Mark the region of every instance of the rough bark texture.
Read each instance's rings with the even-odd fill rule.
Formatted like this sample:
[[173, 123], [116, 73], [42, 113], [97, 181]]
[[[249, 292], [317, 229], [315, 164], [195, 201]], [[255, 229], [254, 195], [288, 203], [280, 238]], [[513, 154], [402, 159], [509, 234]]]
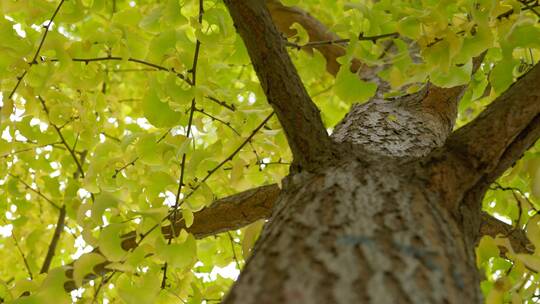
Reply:
[[229, 7], [233, 20], [242, 20], [242, 22], [234, 22], [238, 32], [243, 39], [269, 103], [274, 109], [283, 128], [293, 155], [293, 170], [299, 171], [303, 169], [311, 170], [329, 158], [332, 153], [330, 140], [316, 106], [312, 101], [302, 83], [294, 66], [285, 49], [283, 38], [274, 25], [264, 1], [256, 0], [224, 0], [225, 4]]
[[478, 280], [472, 273], [475, 266], [471, 249], [466, 246], [458, 225], [440, 203], [437, 196], [426, 189], [423, 181], [408, 172], [415, 171], [390, 159], [371, 159], [367, 161], [345, 160], [341, 166], [330, 167], [322, 173], [301, 178], [296, 182], [292, 181], [277, 203], [274, 215], [266, 227], [260, 243], [225, 303], [479, 303]]
[[397, 157], [419, 157], [427, 155], [433, 148], [442, 146], [452, 129], [457, 113], [456, 107], [457, 100], [463, 91], [464, 87], [459, 87], [449, 90], [444, 90], [429, 84], [419, 92], [392, 100], [384, 100], [376, 97], [364, 104], [355, 104], [347, 115], [336, 127], [332, 136], [337, 142], [347, 142], [359, 145], [373, 153]]
[[[261, 0], [225, 0], [239, 33], [243, 39], [270, 103], [276, 110], [285, 112], [280, 119], [291, 144], [294, 156], [306, 170], [287, 177], [272, 216], [243, 272], [224, 303], [480, 303], [479, 275], [475, 267], [474, 248], [478, 238], [482, 233], [491, 235], [504, 232], [508, 227], [482, 217], [480, 202], [490, 183], [516, 160], [540, 135], [540, 92], [536, 84], [540, 78], [540, 66], [536, 67], [507, 91], [471, 124], [450, 135], [455, 120], [457, 104], [465, 87], [445, 89], [428, 84], [421, 92], [391, 100], [373, 99], [364, 105], [356, 105], [337, 127], [330, 141], [324, 136], [321, 145], [295, 151], [295, 136], [305, 136], [304, 143], [311, 143], [314, 132], [303, 134], [313, 115], [311, 100], [296, 97], [305, 95], [304, 86], [279, 86], [280, 82], [290, 78], [296, 84], [298, 77], [282, 47], [282, 39], [278, 37]], [[322, 33], [322, 38], [333, 37], [332, 33], [321, 31], [322, 26], [300, 11], [276, 5], [269, 1], [274, 20], [287, 33], [291, 21], [280, 22], [284, 14], [293, 15], [302, 26], [320, 29], [310, 33], [310, 39]], [[323, 162], [312, 154], [322, 148], [333, 152]], [[520, 251], [528, 251], [527, 243], [514, 236]], [[297, 129], [289, 120], [296, 116], [301, 122]], [[275, 92], [276, 86], [298, 91]], [[289, 101], [274, 102], [276, 94]], [[319, 129], [319, 120], [315, 119], [314, 129]], [[326, 50], [326, 59], [331, 58], [331, 50]], [[268, 65], [275, 56], [277, 65]]]

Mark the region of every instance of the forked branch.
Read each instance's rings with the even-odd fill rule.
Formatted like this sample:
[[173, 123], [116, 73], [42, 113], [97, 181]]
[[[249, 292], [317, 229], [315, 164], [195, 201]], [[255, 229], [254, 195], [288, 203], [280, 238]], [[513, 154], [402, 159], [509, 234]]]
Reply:
[[297, 169], [305, 168], [309, 170], [315, 168], [317, 164], [326, 160], [331, 152], [332, 143], [322, 122], [319, 111], [309, 96], [285, 48], [283, 39], [274, 25], [264, 1], [254, 0], [226, 0], [225, 3], [228, 8], [238, 32], [243, 39], [269, 103], [274, 109], [287, 137], [294, 158], [293, 167]]

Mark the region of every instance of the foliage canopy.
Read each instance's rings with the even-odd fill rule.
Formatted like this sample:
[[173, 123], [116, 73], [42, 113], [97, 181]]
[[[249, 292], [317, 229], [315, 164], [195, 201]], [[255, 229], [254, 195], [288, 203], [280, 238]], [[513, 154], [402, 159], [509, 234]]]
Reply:
[[[0, 2], [0, 86], [1, 94], [0, 133], [0, 247], [4, 256], [0, 261], [0, 296], [5, 302], [28, 303], [92, 302], [161, 303], [219, 302], [234, 280], [220, 275], [241, 268], [261, 227], [261, 221], [239, 230], [197, 240], [184, 230], [170, 242], [154, 227], [167, 224], [176, 208], [188, 228], [197, 212], [219, 198], [261, 185], [279, 182], [287, 173], [291, 156], [284, 136], [252, 68], [249, 57], [221, 0], [133, 0], [49, 0], [22, 1], [4, 0]], [[387, 65], [378, 75], [391, 84], [394, 95], [417, 90], [427, 79], [442, 87], [470, 84], [460, 105], [459, 126], [469, 121], [540, 59], [539, 1], [514, 0], [402, 1], [283, 0], [284, 5], [300, 6], [314, 15], [338, 35], [348, 40], [345, 55], [337, 60], [347, 68], [354, 57], [370, 65]], [[500, 247], [510, 248], [504, 239], [483, 238], [478, 249], [477, 263], [487, 276], [481, 287], [489, 303], [537, 301], [540, 282], [540, 253], [499, 255]], [[540, 146], [535, 146], [485, 197], [484, 209], [519, 227], [526, 227], [531, 242], [540, 248], [539, 217], [534, 217], [540, 207]], [[312, 55], [292, 47], [289, 52], [309, 92], [321, 111], [323, 120], [329, 130], [341, 119], [353, 102], [364, 102], [374, 95], [378, 86], [360, 79], [345, 67], [335, 77], [326, 72], [325, 59], [317, 50]], [[64, 291], [66, 275], [61, 266], [73, 262], [73, 278], [77, 288], [70, 295]], [[136, 230], [138, 246], [129, 252], [121, 248], [123, 234]], [[296, 35], [289, 38], [291, 44], [302, 45], [308, 42], [306, 30], [295, 23]], [[95, 266], [107, 260], [112, 272], [86, 279]], [[482, 66], [471, 78], [472, 59], [487, 50]], [[395, 50], [389, 54], [383, 41], [392, 40]], [[43, 266], [53, 243], [57, 245], [49, 259], [50, 267]], [[378, 40], [365, 38], [393, 34]], [[164, 268], [168, 277], [162, 289]], [[101, 254], [91, 252], [99, 246]]]

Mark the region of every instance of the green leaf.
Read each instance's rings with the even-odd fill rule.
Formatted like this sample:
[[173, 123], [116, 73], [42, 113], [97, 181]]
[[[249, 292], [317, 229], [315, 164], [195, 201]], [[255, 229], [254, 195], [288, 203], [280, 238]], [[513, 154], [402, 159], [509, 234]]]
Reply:
[[540, 257], [527, 254], [518, 254], [517, 253], [516, 258], [528, 267], [536, 272], [540, 272]]
[[245, 261], [250, 255], [253, 247], [264, 225], [265, 221], [266, 220], [259, 220], [254, 223], [250, 224], [244, 231], [244, 237], [242, 241], [242, 254]]
[[191, 226], [193, 223], [194, 219], [194, 215], [192, 211], [188, 209], [182, 209], [182, 216], [186, 226], [186, 228], [192, 227]]
[[118, 200], [112, 195], [108, 193], [102, 193], [98, 195], [97, 194], [91, 210], [91, 217], [96, 223], [101, 224], [102, 222], [102, 216], [106, 209], [116, 208], [118, 204]]
[[83, 255], [76, 260], [73, 267], [73, 278], [77, 286], [82, 287], [83, 280], [86, 275], [94, 273], [94, 267], [99, 264], [105, 262], [105, 258], [101, 255], [96, 253], [89, 253]]
[[489, 236], [483, 236], [480, 241], [476, 249], [476, 255], [477, 267], [485, 268], [487, 264], [491, 258], [499, 255], [499, 250], [493, 238]]
[[127, 252], [122, 249], [121, 244], [122, 239], [121, 238], [124, 226], [123, 224], [115, 224], [113, 223], [103, 228], [99, 235], [99, 245], [100, 251], [106, 256], [107, 260], [115, 262], [123, 260], [126, 256]]
[[162, 18], [163, 22], [165, 28], [169, 26], [177, 26], [182, 25], [188, 23], [188, 20], [182, 14], [179, 0], [167, 0]]
[[537, 165], [535, 168], [534, 172], [532, 176], [531, 185], [532, 195], [536, 198], [540, 198], [540, 165]]
[[153, 271], [145, 274], [139, 279], [132, 276], [131, 277], [124, 275], [119, 278], [117, 282], [118, 288], [118, 293], [123, 301], [128, 304], [153, 304], [159, 292], [161, 279], [159, 276], [159, 272]]
[[397, 29], [401, 36], [402, 35], [413, 39], [417, 39], [420, 38], [421, 32], [421, 24], [417, 18], [412, 16], [407, 16], [409, 17], [405, 17], [398, 22]]
[[339, 98], [346, 102], [357, 102], [361, 103], [366, 101], [375, 94], [377, 85], [373, 83], [363, 81], [356, 75], [349, 71], [349, 66], [342, 66], [337, 75], [336, 76], [334, 87], [334, 91]]
[[527, 237], [531, 242], [537, 250], [540, 250], [540, 216], [534, 216], [534, 217], [530, 219], [527, 225], [527, 231], [526, 229]]
[[178, 124], [181, 114], [177, 112], [172, 110], [166, 102], [161, 101], [154, 89], [150, 88], [147, 93], [142, 102], [142, 105], [145, 116], [151, 124], [155, 126], [160, 128], [171, 127]]
[[192, 235], [188, 235], [185, 241], [181, 243], [166, 244], [162, 239], [158, 238], [156, 245], [156, 249], [160, 257], [172, 267], [177, 268], [185, 268], [190, 267], [196, 262], [197, 258], [197, 248], [195, 239]]
[[514, 69], [518, 62], [515, 60], [510, 58], [506, 58], [501, 61], [495, 65], [490, 74], [490, 82], [493, 88], [497, 94], [500, 94], [506, 90], [513, 82], [514, 77], [513, 73]]
[[540, 29], [534, 22], [529, 24], [520, 24], [519, 26], [515, 26], [510, 33], [507, 38], [507, 43], [514, 47], [535, 48], [540, 48], [540, 39], [537, 37], [540, 37]]

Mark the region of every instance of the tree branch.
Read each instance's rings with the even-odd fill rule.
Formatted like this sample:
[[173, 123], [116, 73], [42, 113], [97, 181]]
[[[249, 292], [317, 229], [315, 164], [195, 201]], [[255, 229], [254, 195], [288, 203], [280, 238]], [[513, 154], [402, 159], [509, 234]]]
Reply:
[[[82, 165], [78, 158], [75, 154], [74, 148], [69, 147], [69, 146], [62, 133], [60, 128], [54, 124], [49, 120], [49, 122], [53, 127], [58, 135], [62, 143], [68, 151], [72, 157], [75, 163], [82, 178], [86, 177], [85, 176], [85, 173], [83, 169]], [[38, 96], [43, 108], [47, 115], [47, 118], [49, 115], [49, 111], [47, 107], [44, 99], [40, 96]]]
[[[175, 197], [175, 202], [173, 207], [171, 207], [172, 211], [172, 222], [176, 224], [177, 218], [177, 211], [180, 205], [180, 197], [184, 183], [184, 178], [185, 168], [187, 153], [184, 151], [182, 155], [180, 167], [180, 173], [176, 196]], [[190, 69], [191, 75], [191, 83], [193, 87], [196, 86], [197, 76], [197, 69], [200, 52], [201, 42], [198, 38], [196, 41], [194, 54], [192, 68]], [[194, 113], [196, 109], [196, 99], [197, 98], [193, 97], [191, 103], [191, 107], [189, 111], [189, 116], [186, 134], [186, 138], [190, 138], [193, 125], [193, 119]], [[199, 0], [199, 6], [198, 23], [201, 27], [202, 25], [204, 11], [203, 0]], [[166, 261], [163, 267], [163, 276], [161, 286], [163, 290], [167, 285], [167, 272], [168, 264]], [[172, 241], [172, 238], [169, 238], [168, 243], [170, 245]]]
[[14, 178], [19, 182], [25, 186], [26, 188], [27, 189], [33, 192], [43, 199], [56, 209], [61, 211], [61, 207], [39, 191], [39, 190], [34, 189], [27, 183], [18, 176], [16, 175], [14, 175], [8, 172], [8, 175]]
[[[342, 41], [341, 37], [332, 32], [322, 23], [307, 12], [297, 7], [292, 7], [284, 6], [279, 0], [267, 0], [267, 6], [274, 22], [279, 31], [290, 37], [296, 34], [295, 30], [290, 28], [294, 23], [298, 23], [307, 31], [310, 45], [302, 46], [302, 49], [311, 53], [315, 47], [325, 58], [327, 62], [327, 71], [331, 74], [335, 76], [338, 72], [341, 65], [336, 59], [345, 55], [346, 51], [345, 47], [337, 43], [332, 43], [312, 45], [310, 43], [314, 43], [322, 41]], [[351, 71], [355, 72], [363, 66], [359, 60], [353, 59], [351, 67]]]
[[64, 204], [60, 210], [58, 217], [57, 223], [54, 232], [53, 237], [49, 245], [48, 249], [47, 254], [43, 263], [40, 273], [47, 273], [50, 267], [50, 265], [55, 254], [55, 251], [62, 232], [64, 228], [65, 224], [66, 208]]
[[32, 65], [37, 64], [37, 59], [41, 50], [43, 46], [51, 26], [55, 18], [63, 4], [64, 4], [65, 0], [61, 0], [52, 15], [50, 19], [48, 20], [47, 25], [44, 25], [45, 30], [37, 49], [32, 59], [29, 63], [29, 68], [23, 72], [20, 76], [17, 77], [17, 81], [16, 84], [10, 93], [8, 97], [10, 99], [13, 97], [16, 92], [17, 89], [24, 78], [27, 74]]
[[525, 232], [521, 229], [517, 229], [495, 218], [484, 212], [481, 215], [480, 236], [488, 235], [492, 237], [503, 236], [508, 238], [512, 247], [515, 252], [522, 253], [532, 253], [532, 245], [526, 236]]
[[436, 151], [431, 161], [432, 173], [431, 171], [432, 180], [444, 183], [445, 190], [443, 191], [450, 209], [456, 210], [461, 201], [461, 194], [490, 184], [501, 174], [515, 163], [529, 147], [533, 145], [540, 136], [540, 88], [538, 84], [540, 80], [540, 65], [537, 64], [492, 103], [473, 121], [455, 132], [451, 135], [442, 151]]
[[508, 148], [520, 141], [527, 134], [520, 134], [525, 130], [534, 131], [540, 112], [540, 88], [538, 84], [540, 80], [540, 65], [536, 65], [532, 70], [521, 78], [491, 104], [472, 122], [455, 132], [449, 140], [448, 146], [470, 159], [470, 163], [476, 168], [483, 169], [481, 173], [491, 172], [498, 165], [502, 155], [504, 155]]
[[293, 64], [286, 51], [282, 37], [275, 27], [268, 11], [263, 1], [253, 0], [226, 0], [225, 2], [233, 19], [236, 28], [243, 39], [269, 103], [274, 109], [285, 131], [294, 159], [294, 168], [298, 171], [302, 168], [313, 169], [317, 167], [319, 163], [328, 159], [333, 145], [322, 122], [319, 111], [310, 98], [303, 85]]
[[[336, 77], [341, 65], [336, 59], [346, 54], [346, 48], [344, 44], [349, 42], [351, 39], [343, 39], [333, 32], [324, 24], [307, 12], [300, 8], [284, 6], [279, 0], [267, 0], [267, 5], [276, 26], [287, 38], [295, 35], [296, 31], [290, 28], [294, 23], [298, 23], [307, 31], [309, 38], [309, 42], [301, 46], [293, 45], [311, 54], [316, 48], [326, 59], [326, 68], [329, 73]], [[389, 84], [376, 74], [383, 68], [382, 65], [374, 66], [369, 66], [362, 63], [358, 58], [352, 58], [351, 62], [350, 71], [358, 74], [361, 79], [377, 83], [379, 92], [386, 92], [389, 88]], [[358, 40], [369, 40], [375, 42], [380, 39], [389, 38], [397, 38], [399, 33], [390, 33], [366, 37], [363, 32], [358, 35]], [[385, 46], [385, 50], [392, 46], [393, 41], [387, 40]]]
[[12, 239], [19, 253], [20, 254], [26, 269], [28, 275], [31, 281], [33, 278], [33, 274], [29, 265], [28, 260], [25, 255], [21, 248], [13, 231], [12, 230], [11, 235]]
[[[169, 225], [161, 228], [162, 233], [166, 239], [172, 238], [179, 234], [183, 228], [199, 239], [227, 231], [239, 229], [258, 220], [267, 218], [271, 216], [273, 206], [281, 191], [277, 184], [273, 184], [255, 188], [227, 197], [217, 200], [209, 206], [194, 214], [194, 222], [188, 229], [180, 215], [176, 218], [180, 219], [173, 226]], [[121, 244], [122, 248], [127, 251], [134, 249], [137, 245], [137, 235], [135, 230], [122, 236], [123, 240]], [[111, 270], [105, 268], [109, 263], [107, 262], [95, 266], [94, 273], [101, 275]], [[70, 291], [77, 288], [74, 281], [68, 281], [64, 286], [66, 291]], [[67, 269], [66, 274], [68, 278], [72, 279], [73, 273], [71, 269]], [[99, 247], [93, 250], [99, 253]], [[90, 275], [90, 279], [94, 276]]]

